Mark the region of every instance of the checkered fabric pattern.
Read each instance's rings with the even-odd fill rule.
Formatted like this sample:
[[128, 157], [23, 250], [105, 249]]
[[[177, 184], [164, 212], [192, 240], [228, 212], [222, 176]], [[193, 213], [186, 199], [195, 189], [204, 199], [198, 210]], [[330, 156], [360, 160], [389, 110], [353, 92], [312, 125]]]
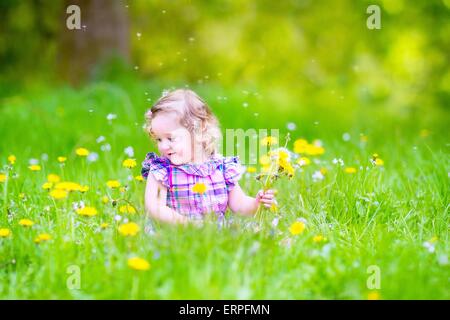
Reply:
[[[222, 218], [227, 209], [228, 195], [242, 175], [242, 168], [237, 157], [225, 157], [218, 154], [202, 164], [191, 164], [175, 165], [171, 164], [169, 159], [157, 155], [152, 152], [147, 154], [145, 159], [142, 164], [142, 176], [146, 179], [149, 173], [153, 175], [156, 180], [161, 182], [167, 189], [166, 205], [179, 213], [194, 218], [202, 218], [205, 214], [213, 212]], [[202, 193], [194, 192], [193, 186], [202, 182], [206, 187], [206, 191]]]

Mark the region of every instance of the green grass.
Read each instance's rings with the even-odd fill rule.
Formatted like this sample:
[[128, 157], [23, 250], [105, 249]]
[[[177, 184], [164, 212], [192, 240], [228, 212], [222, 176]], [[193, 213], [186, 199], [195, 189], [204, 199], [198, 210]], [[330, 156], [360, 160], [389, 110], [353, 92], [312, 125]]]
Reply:
[[[146, 153], [155, 148], [142, 131], [143, 113], [161, 93], [163, 85], [136, 83], [121, 86], [108, 83], [97, 83], [80, 89], [56, 88], [5, 98], [0, 103], [0, 163], [6, 166], [8, 155], [13, 154], [18, 158], [11, 170], [3, 167], [2, 172], [9, 175], [8, 181], [0, 183], [0, 228], [9, 228], [13, 235], [0, 239], [0, 298], [7, 299], [237, 299], [366, 299], [369, 293], [377, 291], [381, 299], [449, 299], [448, 237], [449, 171], [447, 116], [414, 115], [401, 118], [383, 109], [356, 108], [353, 112], [336, 102], [337, 110], [309, 106], [289, 100], [274, 108], [273, 99], [255, 91], [228, 90], [212, 86], [198, 88], [220, 119], [222, 128], [278, 128], [286, 134], [286, 123], [295, 122], [298, 128], [291, 133], [292, 138], [322, 139], [326, 153], [297, 173], [291, 181], [278, 181], [279, 224], [272, 227], [273, 213], [267, 213], [265, 223], [258, 228], [254, 219], [234, 215], [229, 227], [219, 229], [213, 221], [201, 227], [177, 227], [155, 224], [155, 234], [145, 234], [143, 230], [148, 223], [143, 212], [144, 183], [127, 178], [139, 174], [139, 165]], [[87, 193], [74, 192], [65, 200], [53, 201], [41, 186], [51, 172], [67, 180], [90, 186]], [[115, 205], [101, 203], [104, 195], [129, 201], [139, 209], [137, 214], [121, 214], [123, 219], [138, 222], [142, 231], [135, 237], [125, 238], [116, 231], [119, 223], [113, 219], [124, 200]], [[375, 291], [367, 287], [367, 267], [377, 265], [381, 272], [381, 288]], [[72, 208], [72, 203], [81, 200], [97, 209], [99, 214], [91, 218], [78, 216]], [[69, 266], [79, 266], [82, 286], [79, 290], [70, 290], [67, 285]], [[145, 258], [152, 265], [149, 271], [134, 271], [127, 266], [127, 259], [134, 256]], [[133, 146], [138, 166], [130, 171], [121, 166], [127, 146]], [[99, 154], [98, 161], [90, 163], [74, 154], [77, 147], [85, 147]], [[254, 195], [260, 186], [252, 175], [246, 174], [241, 181], [242, 189]], [[289, 226], [299, 218], [306, 219], [306, 229], [301, 235], [291, 236]], [[117, 179], [129, 187], [124, 193], [106, 188], [108, 179]], [[43, 170], [34, 172], [28, 169], [29, 158], [38, 158]], [[373, 167], [369, 160], [376, 151], [384, 161], [384, 167]], [[314, 182], [311, 175], [322, 167], [328, 169], [323, 180]], [[33, 240], [38, 234], [46, 232], [53, 239], [36, 245]], [[18, 226], [18, 220], [27, 217], [36, 223], [31, 229]], [[424, 243], [437, 236], [433, 253], [424, 247]], [[62, 168], [56, 160], [57, 156], [67, 156], [66, 165]], [[314, 243], [313, 237], [320, 234], [327, 238], [326, 242]], [[357, 167], [356, 174], [344, 173], [345, 166]], [[344, 168], [332, 163], [333, 158], [343, 158]], [[351, 141], [342, 141], [343, 132], [351, 133]], [[99, 148], [107, 142], [112, 150], [106, 153]], [[108, 122], [107, 113], [117, 114], [117, 119]], [[422, 138], [420, 129], [429, 129], [430, 135]], [[367, 143], [360, 142], [360, 132], [368, 136]], [[102, 222], [110, 223], [106, 230], [99, 229]], [[103, 134], [105, 142], [97, 143], [96, 139]], [[49, 160], [41, 160], [44, 153]]]

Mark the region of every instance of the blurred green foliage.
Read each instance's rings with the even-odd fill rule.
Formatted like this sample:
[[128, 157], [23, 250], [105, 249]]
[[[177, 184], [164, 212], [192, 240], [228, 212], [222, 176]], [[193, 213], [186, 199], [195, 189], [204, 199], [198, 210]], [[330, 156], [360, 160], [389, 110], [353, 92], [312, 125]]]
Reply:
[[[393, 112], [397, 115], [421, 115], [425, 112], [446, 112], [450, 99], [450, 72], [449, 63], [450, 41], [450, 0], [419, 1], [412, 3], [402, 0], [376, 1], [352, 1], [348, 0], [328, 1], [295, 0], [285, 1], [239, 1], [235, 0], [213, 1], [158, 1], [137, 0], [122, 2], [127, 8], [130, 25], [131, 61], [115, 63], [104, 61], [92, 72], [90, 81], [106, 80], [117, 81], [131, 77], [148, 79], [177, 86], [188, 84], [232, 87], [264, 92], [270, 107], [295, 112], [299, 107], [334, 113], [353, 114], [359, 105], [381, 107], [388, 113]], [[23, 88], [58, 82], [57, 58], [59, 37], [62, 32], [75, 32], [65, 29], [65, 1], [17, 0], [3, 0], [0, 4], [0, 96], [7, 96]], [[371, 4], [378, 4], [381, 9], [381, 30], [370, 30], [366, 27], [367, 7]]]

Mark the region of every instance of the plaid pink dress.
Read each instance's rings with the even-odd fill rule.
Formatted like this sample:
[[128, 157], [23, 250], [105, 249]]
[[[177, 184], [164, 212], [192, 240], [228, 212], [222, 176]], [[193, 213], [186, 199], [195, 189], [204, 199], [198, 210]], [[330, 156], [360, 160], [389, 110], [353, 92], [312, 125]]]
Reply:
[[[194, 218], [201, 218], [204, 214], [212, 212], [216, 213], [219, 217], [223, 217], [227, 209], [228, 199], [228, 194], [240, 178], [242, 173], [242, 168], [237, 157], [226, 157], [219, 155], [214, 156], [207, 161], [201, 164], [191, 164], [175, 165], [171, 164], [169, 159], [157, 156], [154, 152], [147, 154], [145, 159], [142, 164], [142, 176], [146, 179], [149, 173], [153, 174], [154, 178], [167, 188], [166, 205], [179, 213]], [[193, 186], [198, 183], [203, 183], [206, 187], [206, 191], [202, 194], [193, 192]]]

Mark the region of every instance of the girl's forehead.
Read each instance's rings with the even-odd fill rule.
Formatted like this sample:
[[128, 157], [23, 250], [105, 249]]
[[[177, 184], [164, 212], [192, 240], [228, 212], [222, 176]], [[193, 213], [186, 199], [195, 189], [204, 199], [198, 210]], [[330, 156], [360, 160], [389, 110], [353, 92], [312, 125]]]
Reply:
[[181, 130], [185, 129], [180, 123], [177, 115], [173, 113], [163, 113], [158, 115], [152, 120], [151, 125], [151, 133], [159, 135], [168, 134], [172, 134]]

